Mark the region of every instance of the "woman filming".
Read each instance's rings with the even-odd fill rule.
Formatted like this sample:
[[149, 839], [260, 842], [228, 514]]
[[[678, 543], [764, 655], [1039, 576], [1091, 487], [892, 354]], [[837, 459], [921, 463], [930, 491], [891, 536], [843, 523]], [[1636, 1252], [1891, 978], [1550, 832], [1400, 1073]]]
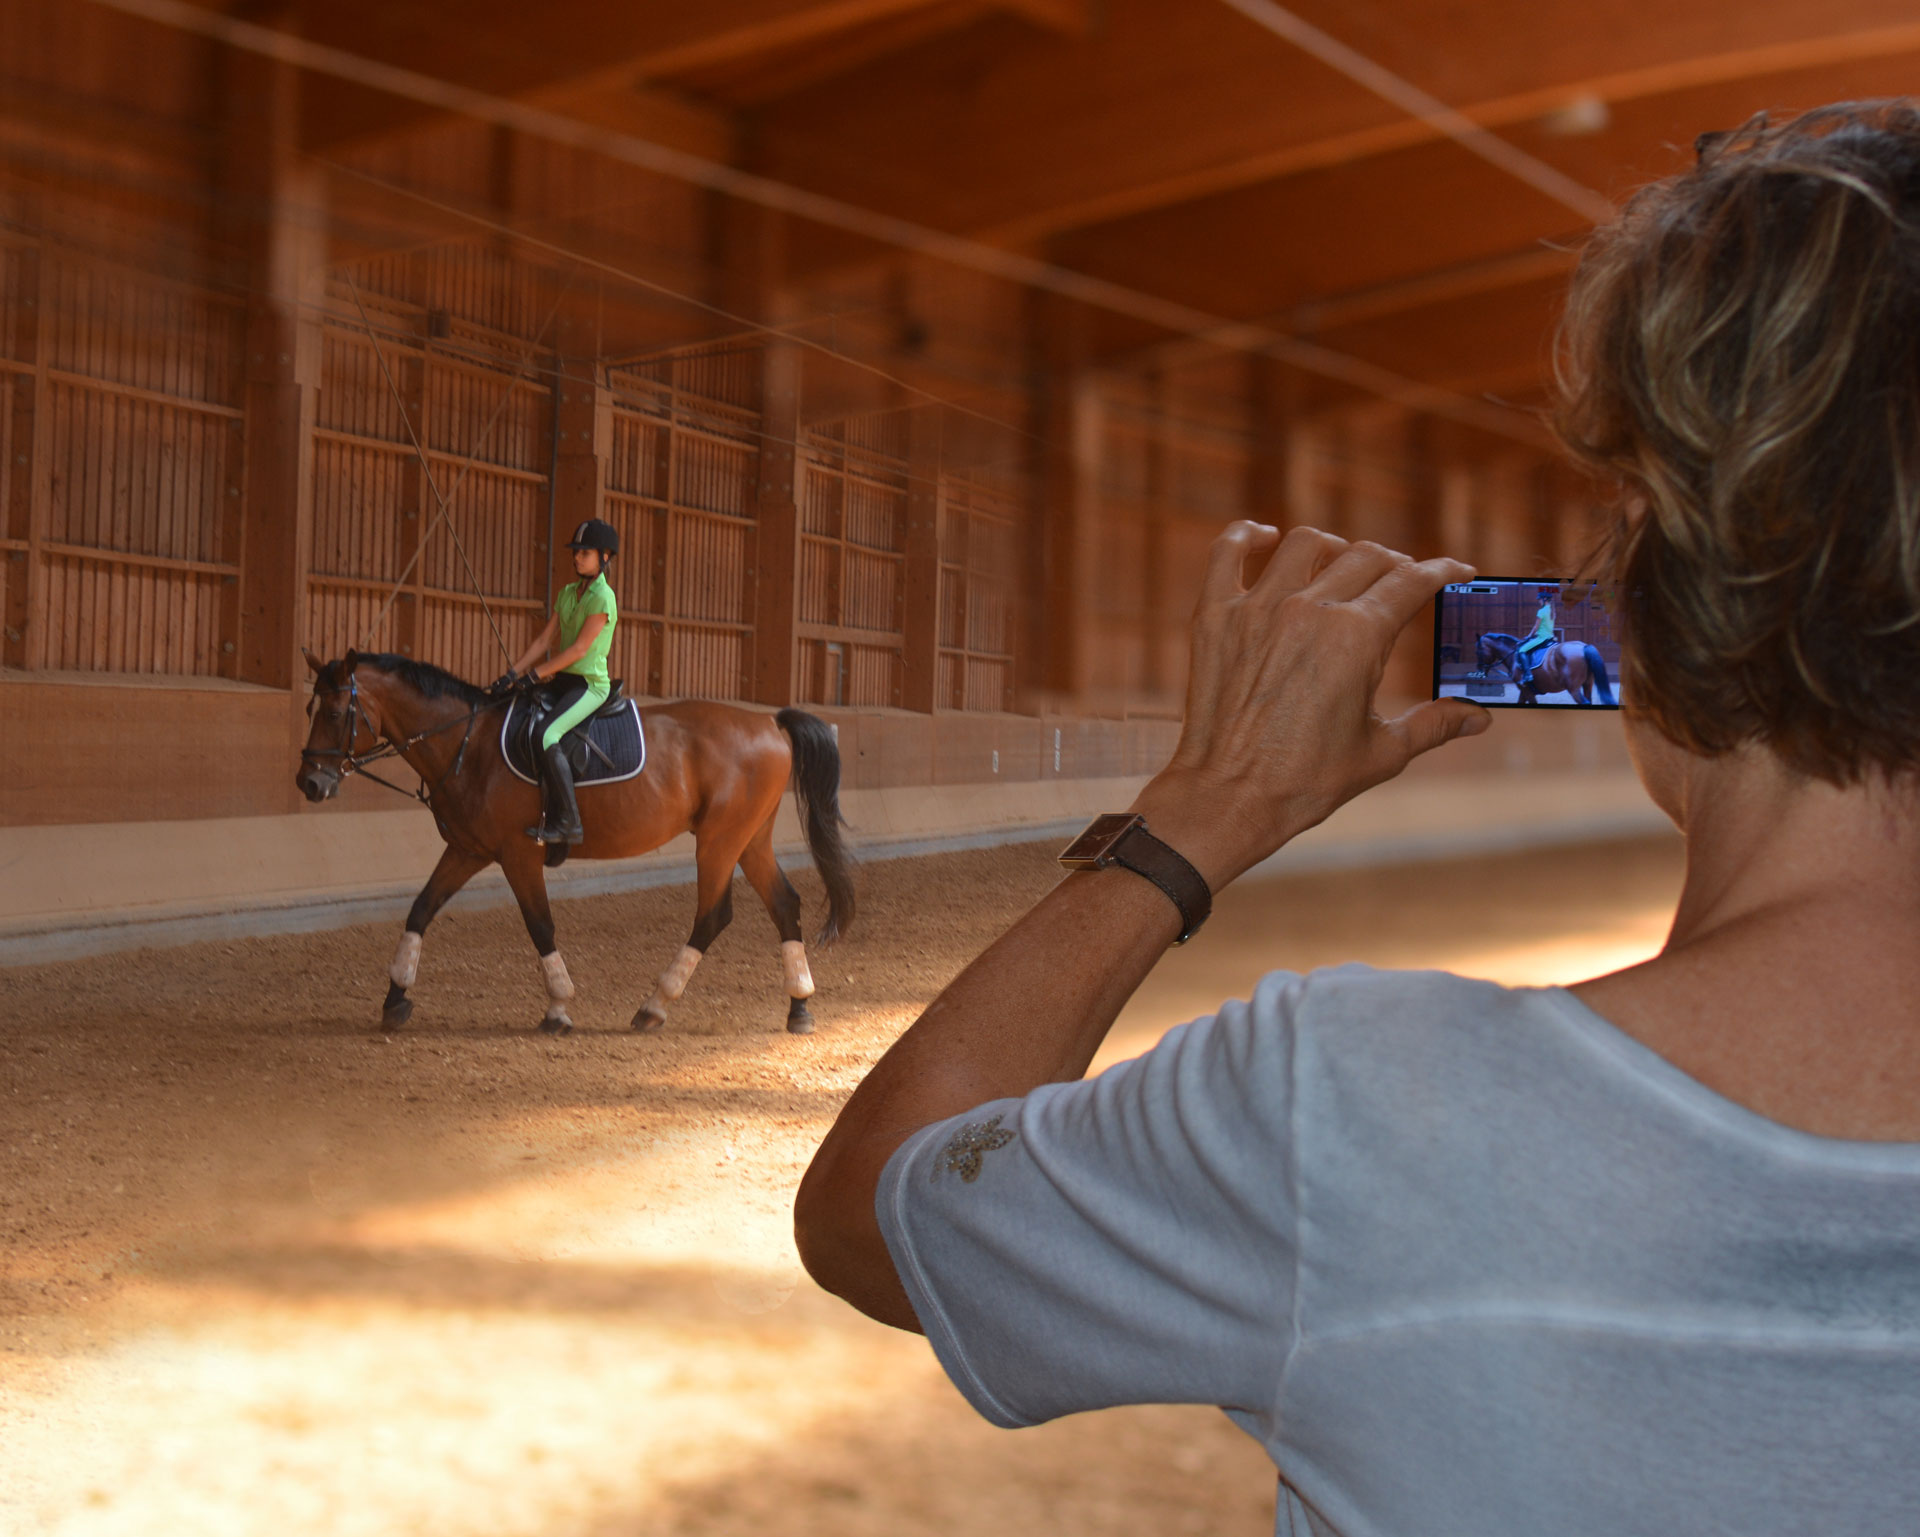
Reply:
[[1183, 738], [1132, 809], [1204, 886], [1145, 880], [1122, 860], [1069, 876], [943, 992], [850, 1098], [801, 1187], [796, 1219], [803, 1258], [821, 1282], [879, 1320], [925, 1332], [946, 1369], [983, 1415], [1008, 1427], [1127, 1401], [1215, 1403], [1261, 1441], [1280, 1473], [1279, 1532], [1326, 1534], [1910, 1534], [1920, 1531], [1920, 419], [1920, 110], [1901, 102], [1834, 107], [1704, 140], [1694, 169], [1645, 189], [1587, 245], [1562, 323], [1559, 431], [1617, 495], [1604, 575], [1624, 597], [1629, 743], [1646, 790], [1686, 836], [1685, 883], [1664, 949], [1649, 962], [1567, 988], [1512, 989], [1437, 973], [1277, 973], [1130, 1063], [1081, 1081], [1115, 1014], [1202, 900], [1351, 798], [1491, 718], [1467, 700], [1436, 700], [1384, 721], [1370, 708], [1394, 639], [1464, 567], [1300, 530], [1236, 524], [1216, 543], [1199, 602]]
[[[528, 828], [528, 836], [547, 844], [576, 845], [584, 840], [571, 767], [560, 744], [569, 731], [590, 717], [606, 700], [610, 686], [607, 661], [618, 616], [617, 600], [605, 572], [620, 548], [617, 530], [601, 519], [581, 521], [568, 542], [577, 579], [559, 589], [550, 620], [506, 675], [494, 685], [496, 691], [509, 687], [523, 677], [537, 684], [565, 673], [584, 681], [577, 695], [545, 728], [541, 742], [543, 817], [540, 825]], [[548, 657], [557, 641], [560, 650]]]

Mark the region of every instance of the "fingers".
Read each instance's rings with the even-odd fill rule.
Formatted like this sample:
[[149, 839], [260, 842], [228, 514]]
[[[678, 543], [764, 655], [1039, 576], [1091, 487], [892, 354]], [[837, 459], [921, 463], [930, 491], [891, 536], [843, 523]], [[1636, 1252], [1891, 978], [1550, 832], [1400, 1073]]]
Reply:
[[1247, 557], [1257, 552], [1273, 549], [1280, 541], [1279, 531], [1274, 527], [1246, 520], [1235, 520], [1212, 542], [1200, 595], [1201, 605], [1226, 601], [1243, 593], [1242, 574]]
[[1383, 577], [1397, 567], [1408, 563], [1408, 557], [1370, 541], [1361, 541], [1347, 546], [1309, 585], [1315, 596], [1329, 602], [1350, 602], [1364, 595]]
[[1287, 531], [1256, 585], [1260, 590], [1294, 591], [1309, 585], [1323, 569], [1349, 547], [1348, 541], [1310, 526], [1297, 525]]
[[1446, 584], [1471, 578], [1475, 568], [1457, 560], [1441, 558], [1416, 563], [1400, 556], [1399, 563], [1385, 573], [1357, 600], [1370, 607], [1397, 630], [1405, 626]]

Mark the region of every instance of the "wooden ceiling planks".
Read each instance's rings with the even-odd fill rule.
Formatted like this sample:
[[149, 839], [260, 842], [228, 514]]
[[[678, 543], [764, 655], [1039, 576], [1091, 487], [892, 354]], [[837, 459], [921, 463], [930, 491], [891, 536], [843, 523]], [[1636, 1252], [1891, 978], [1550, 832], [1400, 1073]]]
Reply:
[[[458, 13], [434, 0], [401, 6], [364, 0], [291, 0], [287, 10], [310, 38], [663, 140], [705, 138], [700, 151], [875, 211], [1040, 252], [1065, 265], [1221, 315], [1288, 318], [1328, 343], [1341, 336], [1383, 367], [1442, 354], [1472, 316], [1472, 367], [1447, 366], [1444, 377], [1516, 379], [1540, 357], [1539, 339], [1518, 336], [1542, 314], [1532, 295], [1541, 243], [1578, 239], [1565, 211], [1437, 138], [1434, 131], [1211, 0], [1176, 6], [1152, 0], [714, 0], [700, 6], [561, 0], [537, 10], [514, 0], [467, 0]], [[1920, 27], [1902, 0], [1835, 0], [1813, 12], [1796, 0], [1757, 0], [1736, 10], [1708, 0], [1602, 0], [1575, 13], [1522, 0], [1407, 0], [1363, 10], [1332, 0], [1300, 0], [1297, 14], [1579, 181], [1616, 195], [1679, 164], [1698, 127], [1736, 122], [1756, 108], [1902, 90], [1920, 59]], [[895, 259], [865, 240], [801, 229], [790, 243], [789, 276], [804, 285], [846, 264]], [[311, 91], [310, 138], [319, 143], [354, 123], [351, 90], [329, 84]], [[1552, 132], [1551, 114], [1586, 95], [1606, 104], [1584, 136]], [[1104, 321], [1097, 345], [1126, 350], [1156, 340], [1138, 325]], [[1448, 295], [1444, 275], [1482, 269], [1507, 275]], [[1482, 357], [1494, 336], [1512, 337], [1518, 350], [1503, 358]], [[1519, 321], [1489, 327], [1487, 318], [1508, 299]]]

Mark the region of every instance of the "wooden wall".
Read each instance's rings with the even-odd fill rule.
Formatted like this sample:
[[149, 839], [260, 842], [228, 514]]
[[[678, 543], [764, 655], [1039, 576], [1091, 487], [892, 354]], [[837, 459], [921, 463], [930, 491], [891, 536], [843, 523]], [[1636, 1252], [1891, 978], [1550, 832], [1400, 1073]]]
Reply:
[[[88, 78], [90, 26], [34, 1], [62, 48], [22, 35], [15, 66], [70, 97], [117, 96], [120, 117], [49, 125], [33, 157], [0, 140], [0, 668], [0, 822], [289, 812], [306, 680], [298, 651], [395, 650], [484, 681], [543, 625], [575, 522], [603, 515], [622, 533], [614, 670], [635, 694], [816, 706], [842, 725], [852, 783], [1142, 773], [1170, 746], [1186, 668], [1185, 628], [1210, 540], [1234, 516], [1295, 519], [1529, 576], [1580, 553], [1580, 495], [1538, 452], [1451, 431], [1370, 400], [1314, 398], [1273, 363], [1220, 352], [1091, 357], [1085, 317], [996, 281], [904, 257], [849, 265], [801, 291], [782, 286], [777, 222], [746, 220], [686, 187], [471, 124], [430, 124], [317, 169], [299, 156], [287, 72], [159, 33], [146, 73], [115, 82]], [[211, 734], [205, 752], [266, 765], [206, 775], [180, 770], [177, 735], [192, 721]], [[88, 759], [84, 772], [43, 772], [63, 741]], [[1425, 657], [1408, 657], [1390, 681], [1409, 693], [1425, 678]]]

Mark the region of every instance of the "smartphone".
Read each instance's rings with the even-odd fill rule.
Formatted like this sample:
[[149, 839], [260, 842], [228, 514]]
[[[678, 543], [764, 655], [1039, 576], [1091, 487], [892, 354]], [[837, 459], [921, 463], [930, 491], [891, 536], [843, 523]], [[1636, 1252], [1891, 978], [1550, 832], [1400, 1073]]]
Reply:
[[1436, 598], [1432, 697], [1463, 697], [1492, 708], [1620, 708], [1621, 655], [1611, 594], [1597, 583], [1564, 583], [1539, 579], [1482, 578], [1446, 586]]

